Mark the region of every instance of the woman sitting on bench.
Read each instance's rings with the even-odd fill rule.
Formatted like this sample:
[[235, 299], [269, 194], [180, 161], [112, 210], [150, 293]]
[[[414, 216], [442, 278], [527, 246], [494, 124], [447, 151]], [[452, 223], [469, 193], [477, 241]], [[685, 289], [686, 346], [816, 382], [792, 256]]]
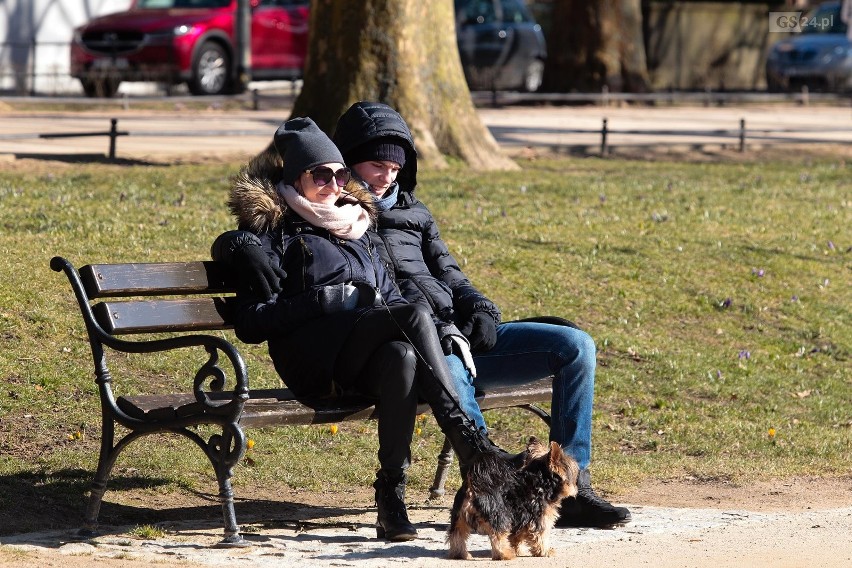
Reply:
[[414, 539], [418, 533], [408, 518], [403, 498], [418, 397], [426, 401], [463, 464], [479, 452], [501, 452], [461, 409], [431, 315], [425, 309], [402, 299], [365, 233], [375, 217], [373, 199], [359, 184], [350, 183], [350, 173], [334, 143], [308, 118], [295, 118], [280, 125], [273, 141], [284, 162], [280, 180], [274, 188], [262, 184], [238, 183], [232, 190], [228, 204], [242, 227], [257, 235], [273, 265], [286, 272], [281, 291], [267, 301], [249, 290], [241, 290], [235, 319], [237, 336], [247, 343], [267, 342], [276, 370], [297, 397], [332, 397], [339, 394], [357, 393], [378, 399], [379, 469], [374, 485], [378, 510], [377, 537], [395, 541]]

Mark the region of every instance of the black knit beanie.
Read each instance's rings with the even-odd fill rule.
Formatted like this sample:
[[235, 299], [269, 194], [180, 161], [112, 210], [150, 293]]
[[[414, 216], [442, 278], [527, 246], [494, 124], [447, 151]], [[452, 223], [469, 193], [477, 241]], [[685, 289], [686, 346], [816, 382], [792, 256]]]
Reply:
[[323, 163], [344, 163], [343, 157], [337, 147], [325, 133], [319, 128], [311, 118], [300, 117], [291, 119], [283, 123], [277, 130], [274, 136], [274, 145], [284, 161], [282, 179], [286, 184], [292, 184], [305, 171]]
[[399, 139], [392, 137], [380, 137], [368, 141], [350, 150], [345, 156], [347, 164], [352, 165], [363, 162], [372, 161], [389, 161], [397, 163], [401, 167], [405, 165], [406, 157], [405, 148], [399, 143]]

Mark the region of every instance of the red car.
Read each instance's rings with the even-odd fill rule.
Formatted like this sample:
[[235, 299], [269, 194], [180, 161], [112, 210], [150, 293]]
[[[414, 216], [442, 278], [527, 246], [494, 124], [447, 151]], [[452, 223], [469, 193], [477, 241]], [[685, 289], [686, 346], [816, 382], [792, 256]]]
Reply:
[[[186, 82], [191, 92], [197, 95], [213, 95], [234, 92], [242, 85], [237, 79], [240, 68], [236, 36], [237, 0], [134, 0], [129, 10], [97, 18], [76, 29], [71, 46], [70, 67], [72, 76], [80, 80], [87, 96], [113, 96], [122, 81], [152, 81], [173, 85]], [[249, 0], [251, 16], [251, 80], [295, 79], [301, 76], [308, 43], [308, 0]]]

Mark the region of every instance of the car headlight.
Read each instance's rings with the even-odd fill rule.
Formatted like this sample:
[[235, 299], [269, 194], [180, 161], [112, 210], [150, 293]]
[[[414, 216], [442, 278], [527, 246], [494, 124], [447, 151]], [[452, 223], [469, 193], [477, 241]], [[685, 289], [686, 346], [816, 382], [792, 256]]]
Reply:
[[193, 31], [194, 26], [188, 25], [179, 25], [174, 28], [173, 31], [174, 36], [178, 37], [189, 34]]
[[852, 45], [846, 46], [841, 45], [835, 47], [823, 54], [821, 59], [823, 64], [830, 64], [836, 62], [840, 62], [852, 56]]

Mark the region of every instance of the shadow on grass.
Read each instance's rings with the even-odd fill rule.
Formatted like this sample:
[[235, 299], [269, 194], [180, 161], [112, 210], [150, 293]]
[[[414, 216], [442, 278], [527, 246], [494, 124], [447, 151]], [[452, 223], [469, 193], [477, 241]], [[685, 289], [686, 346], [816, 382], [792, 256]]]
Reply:
[[14, 158], [48, 161], [55, 161], [73, 164], [105, 164], [131, 166], [160, 165], [164, 165], [162, 163], [143, 160], [122, 158], [118, 157], [111, 159], [105, 154], [50, 154], [28, 153], [16, 153]]
[[[80, 469], [66, 469], [48, 474], [27, 472], [11, 475], [0, 476], [0, 508], [4, 513], [0, 518], [0, 537], [24, 533], [63, 530], [75, 531], [82, 527], [82, 520], [87, 505], [92, 472]], [[111, 477], [100, 511], [98, 533], [109, 534], [113, 527], [151, 525], [167, 522], [180, 522], [191, 529], [196, 525], [199, 530], [223, 524], [222, 509], [217, 495], [180, 488], [151, 494], [153, 488], [173, 486], [173, 479], [134, 477]], [[234, 499], [237, 520], [241, 525], [257, 523], [274, 526], [308, 526], [327, 518], [362, 514], [369, 509], [354, 507], [323, 506], [260, 498], [238, 498]], [[126, 504], [129, 499], [141, 502], [139, 506]], [[200, 501], [208, 504], [189, 505], [185, 503]]]

